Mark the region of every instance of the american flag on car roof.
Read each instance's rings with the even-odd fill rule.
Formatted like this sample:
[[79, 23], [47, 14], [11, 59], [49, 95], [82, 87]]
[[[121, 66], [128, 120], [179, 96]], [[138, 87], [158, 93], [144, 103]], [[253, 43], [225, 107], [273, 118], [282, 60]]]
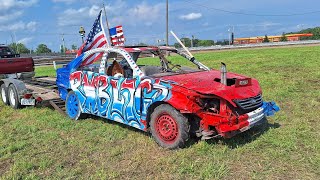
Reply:
[[110, 28], [109, 30], [111, 38], [111, 42], [113, 46], [124, 46], [125, 40], [125, 39], [122, 26], [120, 25], [121, 26], [117, 26], [113, 28]]
[[[77, 54], [77, 56], [81, 55], [82, 53], [87, 51], [91, 49], [99, 48], [108, 45], [108, 43], [105, 34], [102, 22], [102, 15], [101, 17], [102, 9], [95, 21], [91, 30], [87, 37], [86, 41], [85, 42], [80, 48]], [[91, 64], [102, 57], [103, 53], [96, 53], [83, 60], [82, 65], [83, 66], [90, 64]]]

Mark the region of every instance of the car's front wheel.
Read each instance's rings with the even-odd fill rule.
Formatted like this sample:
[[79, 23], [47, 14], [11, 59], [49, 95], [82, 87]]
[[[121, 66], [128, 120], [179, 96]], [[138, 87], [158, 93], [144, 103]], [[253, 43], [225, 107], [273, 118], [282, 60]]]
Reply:
[[150, 123], [150, 127], [152, 135], [157, 143], [161, 146], [165, 148], [171, 149], [175, 149], [184, 147], [186, 143], [189, 139], [189, 133], [190, 127], [187, 118], [170, 105], [166, 104], [162, 104], [155, 108], [153, 113], [151, 115]]

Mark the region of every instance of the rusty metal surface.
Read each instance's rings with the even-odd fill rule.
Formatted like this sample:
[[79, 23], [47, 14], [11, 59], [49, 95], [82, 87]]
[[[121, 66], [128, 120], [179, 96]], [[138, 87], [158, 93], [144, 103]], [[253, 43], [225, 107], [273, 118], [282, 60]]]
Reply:
[[65, 110], [65, 102], [60, 99], [52, 99], [54, 100], [50, 100], [49, 102], [51, 106], [61, 114], [64, 115], [66, 115]]

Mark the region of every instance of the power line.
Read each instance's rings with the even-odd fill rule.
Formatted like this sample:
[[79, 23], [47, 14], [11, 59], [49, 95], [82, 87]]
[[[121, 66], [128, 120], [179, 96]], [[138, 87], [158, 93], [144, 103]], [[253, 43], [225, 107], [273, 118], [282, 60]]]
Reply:
[[315, 11], [300, 13], [284, 14], [262, 14], [248, 13], [233, 11], [232, 11], [221, 9], [209, 7], [201, 4], [195, 3], [191, 1], [187, 0], [184, 0], [185, 2], [205, 8], [209, 10], [218, 11], [233, 14], [243, 15], [250, 16], [261, 16], [259, 17], [265, 16], [282, 17], [294, 16], [298, 16], [310, 14], [320, 13], [320, 11]]

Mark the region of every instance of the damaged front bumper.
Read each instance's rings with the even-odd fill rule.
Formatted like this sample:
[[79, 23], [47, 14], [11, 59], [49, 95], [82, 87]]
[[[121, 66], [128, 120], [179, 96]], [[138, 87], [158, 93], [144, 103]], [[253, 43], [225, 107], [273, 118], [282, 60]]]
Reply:
[[265, 117], [269, 116], [273, 116], [276, 111], [277, 113], [280, 109], [279, 106], [277, 106], [275, 102], [263, 102], [263, 105], [259, 108], [254, 111], [250, 112], [246, 114], [248, 117], [247, 122], [243, 122], [246, 124], [248, 124], [248, 125], [239, 129], [241, 133], [260, 123]]
[[[215, 126], [217, 131], [218, 135], [226, 138], [230, 138], [235, 135], [237, 134], [248, 130], [254, 126], [258, 125], [264, 122], [265, 117], [274, 115], [274, 114], [280, 110], [279, 106], [277, 106], [275, 102], [263, 102], [262, 106], [255, 110], [237, 117], [236, 118], [237, 123], [235, 124], [230, 124], [231, 120], [227, 118], [221, 118], [220, 121], [225, 123], [214, 124], [213, 122], [217, 122], [212, 120], [217, 118], [209, 115], [207, 116], [203, 116], [203, 120], [207, 122], [209, 126]], [[209, 139], [211, 137], [205, 137], [205, 139]], [[202, 135], [206, 136], [205, 134]], [[204, 133], [206, 133], [205, 130]]]

